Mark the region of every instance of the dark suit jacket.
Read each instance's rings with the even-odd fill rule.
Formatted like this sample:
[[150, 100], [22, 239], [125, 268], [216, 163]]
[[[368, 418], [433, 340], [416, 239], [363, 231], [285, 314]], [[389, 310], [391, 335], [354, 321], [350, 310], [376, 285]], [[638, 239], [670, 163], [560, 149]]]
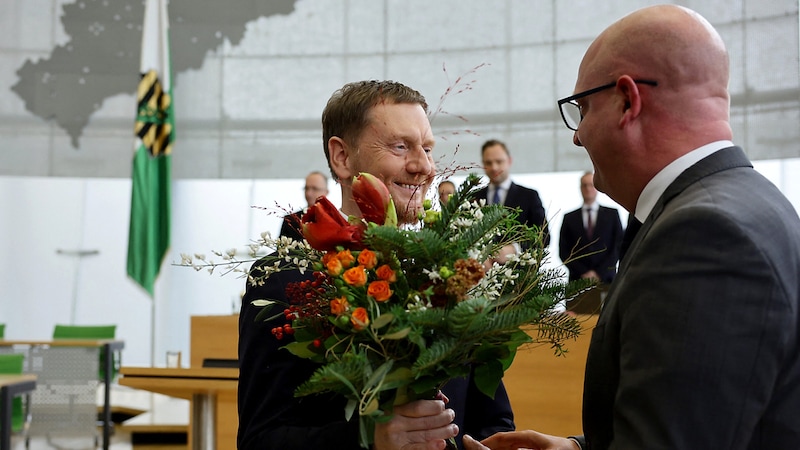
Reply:
[[279, 236], [285, 236], [291, 238], [296, 241], [301, 241], [304, 239], [301, 232], [301, 219], [306, 210], [300, 210], [284, 216]]
[[776, 187], [754, 170], [740, 148], [730, 147], [707, 157], [682, 173], [666, 190], [634, 239], [611, 287], [592, 337], [586, 366], [583, 417], [585, 436], [589, 449], [800, 449], [800, 221], [796, 211]]
[[[512, 208], [518, 209], [519, 213], [517, 218], [519, 222], [530, 227], [536, 226], [545, 231], [545, 244], [549, 246], [550, 238], [543, 205], [539, 195], [537, 191], [514, 183], [512, 182], [506, 195], [504, 206]], [[488, 186], [481, 189], [476, 192], [475, 199], [487, 200]]]
[[569, 280], [575, 280], [580, 279], [582, 275], [590, 270], [596, 271], [603, 283], [611, 283], [616, 275], [616, 265], [619, 258], [619, 249], [623, 234], [619, 212], [615, 209], [599, 205], [593, 236], [587, 236], [583, 221], [583, 208], [578, 209], [565, 214], [561, 226], [559, 238], [559, 254], [569, 271]]
[[[239, 359], [240, 369], [238, 394], [239, 428], [237, 443], [239, 449], [278, 449], [283, 450], [304, 449], [349, 450], [361, 449], [358, 442], [358, 419], [346, 422], [344, 416], [346, 400], [342, 396], [323, 395], [294, 398], [293, 393], [296, 387], [309, 378], [318, 365], [297, 357], [279, 347], [289, 343], [286, 339], [279, 341], [272, 336], [270, 329], [284, 323], [283, 318], [270, 322], [254, 322], [259, 309], [250, 303], [257, 299], [277, 299], [286, 301], [286, 284], [310, 278], [310, 272], [303, 276], [297, 270], [273, 274], [263, 286], [255, 286], [248, 283], [239, 318]], [[500, 385], [493, 400], [480, 392], [470, 379], [459, 379], [448, 383], [442, 390], [450, 400], [448, 407], [455, 411], [457, 424], [461, 434], [465, 432], [477, 438], [483, 438], [500, 431], [514, 430], [513, 416], [504, 385]]]

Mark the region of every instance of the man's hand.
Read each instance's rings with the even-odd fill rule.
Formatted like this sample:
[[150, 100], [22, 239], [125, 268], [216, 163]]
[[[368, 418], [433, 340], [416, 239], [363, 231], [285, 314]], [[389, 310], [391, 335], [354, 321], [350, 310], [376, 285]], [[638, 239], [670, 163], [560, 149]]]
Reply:
[[509, 259], [509, 257], [519, 253], [519, 249], [517, 245], [513, 244], [507, 244], [500, 249], [495, 256], [490, 258], [484, 262], [484, 270], [487, 271], [492, 267], [495, 262], [501, 265], [505, 264]]
[[443, 450], [446, 446], [445, 440], [457, 436], [458, 432], [458, 426], [452, 423], [455, 416], [454, 410], [445, 408], [445, 401], [439, 399], [435, 400], [420, 400], [408, 403], [394, 408], [392, 418], [388, 422], [375, 424], [375, 432], [373, 450]]
[[497, 433], [482, 441], [478, 442], [466, 434], [464, 437], [463, 442], [465, 450], [576, 450], [580, 450], [579, 445], [575, 441], [565, 438], [548, 435], [530, 430], [506, 432]]
[[580, 276], [582, 277], [580, 278], [589, 279], [593, 279], [599, 281], [600, 279], [599, 275], [598, 274], [595, 270], [590, 270]]

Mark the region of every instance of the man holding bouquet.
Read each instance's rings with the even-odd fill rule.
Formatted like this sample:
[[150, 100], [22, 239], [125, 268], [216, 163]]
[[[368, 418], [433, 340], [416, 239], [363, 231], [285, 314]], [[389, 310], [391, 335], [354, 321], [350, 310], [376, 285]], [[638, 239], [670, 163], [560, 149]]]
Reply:
[[[353, 196], [353, 178], [361, 173], [371, 173], [386, 185], [396, 207], [398, 223], [414, 223], [422, 211], [425, 195], [434, 178], [435, 168], [432, 155], [434, 140], [427, 114], [427, 105], [422, 94], [399, 83], [387, 81], [362, 81], [348, 84], [333, 94], [322, 115], [324, 151], [333, 177], [342, 187], [342, 216], [360, 216], [360, 209]], [[287, 342], [277, 340], [270, 331], [278, 322], [255, 321], [260, 309], [250, 302], [263, 299], [285, 300], [287, 284], [313, 279], [309, 270], [303, 275], [296, 269], [273, 274], [262, 283], [248, 281], [240, 316], [239, 359], [240, 363], [238, 448], [243, 449], [259, 449], [272, 448], [285, 450], [315, 448], [356, 450], [359, 446], [359, 421], [345, 421], [345, 397], [338, 395], [316, 395], [298, 398], [293, 395], [295, 389], [312, 375], [318, 364], [299, 358], [281, 348]], [[485, 437], [497, 432], [514, 430], [513, 416], [504, 387], [500, 385], [493, 399], [480, 392], [469, 378], [451, 380], [442, 390], [444, 396], [435, 400], [417, 400], [393, 408], [391, 418], [375, 425], [372, 449], [444, 449], [446, 440], [465, 433]]]

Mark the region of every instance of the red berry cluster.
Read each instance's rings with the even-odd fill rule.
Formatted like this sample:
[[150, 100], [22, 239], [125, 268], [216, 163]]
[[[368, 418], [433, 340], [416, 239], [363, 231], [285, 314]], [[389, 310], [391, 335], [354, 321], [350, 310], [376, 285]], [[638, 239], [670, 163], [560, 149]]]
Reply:
[[290, 323], [287, 323], [282, 326], [272, 328], [271, 332], [277, 340], [282, 340], [285, 335], [292, 335], [296, 332]]
[[286, 288], [287, 297], [291, 304], [300, 305], [307, 305], [315, 301], [325, 300], [325, 294], [327, 291], [327, 283], [329, 280], [329, 276], [322, 272], [317, 271], [313, 273], [314, 279], [310, 280], [304, 280], [299, 282], [289, 283]]
[[329, 283], [330, 277], [322, 272], [313, 272], [313, 279], [287, 284], [286, 293], [290, 306], [283, 311], [284, 317], [288, 323], [271, 329], [272, 333], [279, 340], [285, 336], [294, 334], [295, 330], [291, 323], [302, 322], [302, 326], [314, 329], [323, 336], [330, 335], [327, 317], [329, 313], [329, 295], [325, 295], [331, 287]]

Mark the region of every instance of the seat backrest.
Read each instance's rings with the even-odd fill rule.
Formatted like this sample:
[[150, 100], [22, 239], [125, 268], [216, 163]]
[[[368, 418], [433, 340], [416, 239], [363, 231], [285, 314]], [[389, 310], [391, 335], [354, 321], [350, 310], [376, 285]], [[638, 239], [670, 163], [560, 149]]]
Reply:
[[[0, 374], [10, 374], [17, 375], [23, 373], [24, 359], [25, 355], [21, 353], [12, 353], [10, 354], [0, 354]], [[18, 432], [22, 430], [25, 420], [23, 406], [21, 397], [15, 397], [12, 402], [11, 431]]]
[[[116, 325], [70, 325], [56, 324], [53, 333], [53, 340], [64, 339], [114, 339], [115, 335]], [[120, 364], [119, 355], [115, 353], [112, 360], [112, 370], [110, 374], [110, 379], [113, 380], [116, 376], [118, 372]], [[98, 380], [105, 380], [105, 356], [101, 351], [99, 362]]]
[[66, 325], [56, 324], [54, 330], [53, 335], [53, 339], [111, 339], [115, 338], [116, 325]]

